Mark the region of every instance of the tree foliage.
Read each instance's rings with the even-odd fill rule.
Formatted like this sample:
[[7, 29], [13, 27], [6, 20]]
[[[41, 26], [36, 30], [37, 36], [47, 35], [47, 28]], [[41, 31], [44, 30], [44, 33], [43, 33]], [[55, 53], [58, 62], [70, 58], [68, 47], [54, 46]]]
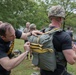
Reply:
[[0, 0], [0, 11], [1, 9], [0, 14], [0, 20], [2, 20], [4, 22], [8, 22], [12, 24], [15, 28], [19, 28], [19, 26], [25, 26], [25, 24], [28, 20], [30, 23], [34, 23], [36, 24], [38, 29], [39, 29], [43, 26], [48, 26], [48, 25], [50, 22], [48, 18], [47, 14], [49, 7], [53, 6], [51, 5], [55, 5], [59, 4], [63, 6], [64, 6], [64, 7], [66, 11], [65, 25], [70, 25], [75, 26], [76, 22], [75, 20], [76, 18], [75, 14], [76, 16], [76, 14], [72, 13], [74, 12], [75, 9], [76, 11], [76, 0]]

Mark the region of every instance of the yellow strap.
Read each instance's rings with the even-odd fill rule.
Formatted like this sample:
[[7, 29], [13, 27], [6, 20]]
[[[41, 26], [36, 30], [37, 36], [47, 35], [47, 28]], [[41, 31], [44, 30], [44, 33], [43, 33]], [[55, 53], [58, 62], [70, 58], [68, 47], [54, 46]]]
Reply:
[[54, 50], [49, 48], [43, 49], [42, 46], [43, 45], [32, 43], [30, 45], [31, 50], [38, 53], [43, 53], [48, 52], [48, 51], [52, 53]]
[[12, 51], [14, 47], [14, 41], [12, 41], [9, 51], [7, 52], [8, 56]]
[[34, 43], [31, 43], [30, 46], [31, 49], [42, 49], [42, 45]]
[[32, 46], [36, 46], [41, 47], [43, 46], [41, 44], [31, 43]]
[[30, 46], [31, 49], [43, 49], [41, 47], [35, 46]]
[[49, 52], [53, 53], [55, 51], [52, 49], [32, 49], [32, 51], [39, 53], [44, 53], [49, 51]]
[[40, 36], [38, 36], [37, 41], [38, 44], [39, 42]]
[[44, 33], [45, 34], [52, 33], [59, 30], [61, 28], [53, 28], [53, 29]]

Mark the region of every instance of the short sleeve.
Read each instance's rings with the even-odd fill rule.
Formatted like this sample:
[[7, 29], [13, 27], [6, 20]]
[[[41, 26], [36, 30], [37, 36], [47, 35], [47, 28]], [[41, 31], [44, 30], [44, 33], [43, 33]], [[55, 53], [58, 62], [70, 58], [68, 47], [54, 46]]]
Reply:
[[15, 30], [16, 39], [17, 37], [19, 39], [21, 37], [22, 33], [21, 31], [17, 30]]
[[72, 49], [72, 41], [70, 35], [66, 35], [62, 43], [62, 50], [71, 49]]
[[5, 47], [1, 44], [0, 45], [0, 58], [7, 57], [7, 55]]

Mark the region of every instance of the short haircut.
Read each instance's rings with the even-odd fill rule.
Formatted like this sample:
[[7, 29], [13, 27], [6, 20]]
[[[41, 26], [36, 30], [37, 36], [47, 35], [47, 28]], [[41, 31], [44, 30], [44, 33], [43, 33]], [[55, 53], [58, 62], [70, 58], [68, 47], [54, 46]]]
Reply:
[[6, 36], [6, 31], [10, 31], [10, 30], [12, 26], [10, 23], [2, 23], [0, 26], [0, 36]]

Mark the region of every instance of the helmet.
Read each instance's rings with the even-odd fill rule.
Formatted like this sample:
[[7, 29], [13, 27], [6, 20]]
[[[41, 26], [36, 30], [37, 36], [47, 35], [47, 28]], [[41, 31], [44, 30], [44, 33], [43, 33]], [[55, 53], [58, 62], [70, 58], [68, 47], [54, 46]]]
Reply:
[[32, 23], [30, 26], [30, 29], [36, 29], [36, 25]]
[[65, 11], [63, 7], [59, 5], [55, 6], [53, 6], [49, 9], [48, 16], [49, 17], [61, 17], [65, 18]]

